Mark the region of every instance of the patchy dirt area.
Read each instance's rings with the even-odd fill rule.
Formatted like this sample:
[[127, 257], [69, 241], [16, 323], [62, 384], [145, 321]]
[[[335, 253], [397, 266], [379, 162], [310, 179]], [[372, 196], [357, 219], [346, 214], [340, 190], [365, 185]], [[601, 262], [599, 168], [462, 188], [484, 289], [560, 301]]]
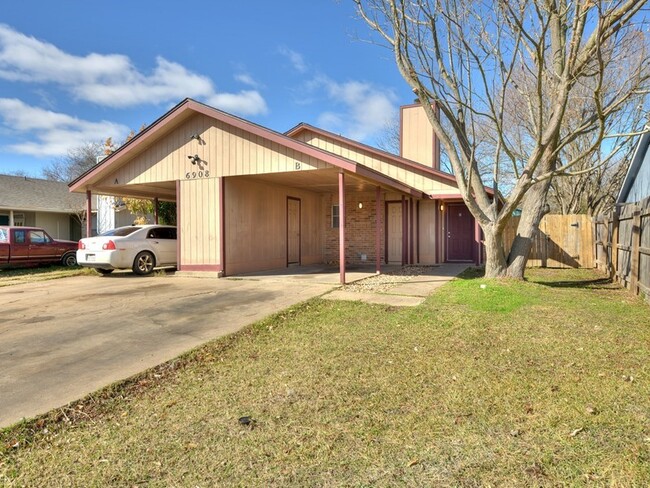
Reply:
[[346, 285], [341, 289], [348, 291], [361, 293], [370, 292], [386, 292], [398, 284], [412, 281], [415, 277], [434, 273], [440, 265], [407, 265], [396, 271], [389, 273], [377, 275], [357, 281], [353, 283]]
[[0, 269], [0, 287], [56, 279], [80, 275], [96, 275], [95, 271], [89, 268], [54, 266], [44, 266], [40, 267], [5, 269]]

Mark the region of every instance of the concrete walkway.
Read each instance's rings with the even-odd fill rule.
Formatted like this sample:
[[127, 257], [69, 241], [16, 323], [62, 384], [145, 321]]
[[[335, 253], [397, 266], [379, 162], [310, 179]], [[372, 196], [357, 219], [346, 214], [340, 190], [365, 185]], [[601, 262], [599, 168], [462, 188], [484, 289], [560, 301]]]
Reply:
[[[359, 301], [396, 306], [416, 306], [423, 302], [427, 296], [439, 287], [450, 281], [464, 271], [471, 264], [463, 263], [447, 263], [439, 265], [426, 267], [426, 272], [406, 282], [397, 281], [386, 291], [354, 291], [339, 286], [339, 270], [337, 266], [320, 265], [300, 266], [238, 275], [229, 279], [236, 280], [248, 280], [271, 283], [313, 283], [331, 285], [333, 290], [321, 297], [325, 299]], [[374, 266], [357, 266], [348, 268], [345, 281], [349, 284], [376, 277]], [[402, 267], [395, 265], [383, 265], [382, 270], [383, 279], [392, 272], [398, 272]]]
[[335, 289], [321, 298], [325, 299], [358, 301], [395, 306], [416, 306], [420, 304], [436, 289], [452, 280], [470, 266], [465, 264], [448, 263], [437, 266], [427, 267], [425, 274], [414, 276], [411, 280], [404, 282], [397, 281], [385, 291], [352, 291], [344, 289]]

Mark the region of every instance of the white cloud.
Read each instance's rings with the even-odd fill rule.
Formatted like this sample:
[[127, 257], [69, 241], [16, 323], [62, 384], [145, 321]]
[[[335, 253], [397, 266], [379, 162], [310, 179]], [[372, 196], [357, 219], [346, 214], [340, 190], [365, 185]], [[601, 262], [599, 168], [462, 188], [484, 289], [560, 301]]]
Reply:
[[281, 46], [278, 51], [282, 55], [286, 57], [291, 63], [294, 69], [300, 73], [305, 73], [308, 68], [303, 56], [299, 53], [286, 47], [287, 46]]
[[311, 90], [323, 89], [332, 104], [341, 109], [324, 112], [320, 115], [318, 121], [319, 125], [331, 131], [344, 134], [350, 138], [363, 141], [373, 137], [385, 130], [386, 124], [395, 118], [397, 111], [397, 97], [391, 90], [381, 89], [367, 82], [353, 81], [338, 83], [325, 76], [321, 76], [310, 82]]
[[[107, 121], [93, 122], [84, 120], [65, 114], [55, 112], [28, 105], [18, 99], [0, 98], [0, 117], [6, 126], [12, 129], [23, 142], [19, 142], [6, 147], [9, 151], [37, 157], [55, 157], [65, 155], [70, 148], [78, 146], [89, 141], [101, 141], [111, 136], [116, 140], [123, 140], [130, 130], [125, 126]], [[25, 137], [29, 136], [30, 140], [24, 141]]]
[[244, 115], [249, 115], [264, 114], [268, 112], [268, 108], [265, 101], [258, 91], [252, 90], [245, 90], [235, 94], [227, 93], [219, 93], [214, 95], [207, 99], [207, 103], [228, 112], [232, 112]]
[[11, 81], [30, 83], [57, 83], [78, 99], [110, 107], [120, 108], [144, 104], [158, 104], [178, 101], [187, 97], [203, 100], [226, 100], [226, 106], [216, 106], [243, 115], [265, 114], [268, 109], [260, 92], [243, 92], [235, 94], [217, 92], [210, 78], [193, 72], [181, 65], [160, 56], [156, 58], [155, 68], [148, 74], [140, 72], [128, 56], [117, 54], [102, 54], [92, 53], [85, 56], [78, 56], [67, 53], [53, 45], [25, 35], [4, 24], [0, 24], [0, 78]]
[[252, 76], [246, 73], [239, 73], [234, 76], [235, 80], [241, 83], [249, 86], [254, 88], [258, 88], [260, 86], [258, 82], [253, 79]]

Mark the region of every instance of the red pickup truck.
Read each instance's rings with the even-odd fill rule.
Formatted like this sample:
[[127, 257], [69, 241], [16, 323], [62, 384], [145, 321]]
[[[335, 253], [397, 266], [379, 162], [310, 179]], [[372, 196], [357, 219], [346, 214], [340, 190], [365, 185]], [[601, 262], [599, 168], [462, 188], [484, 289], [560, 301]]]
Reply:
[[32, 265], [61, 263], [66, 266], [76, 266], [76, 256], [77, 242], [60, 240], [54, 240], [42, 228], [0, 226], [0, 267], [12, 267]]

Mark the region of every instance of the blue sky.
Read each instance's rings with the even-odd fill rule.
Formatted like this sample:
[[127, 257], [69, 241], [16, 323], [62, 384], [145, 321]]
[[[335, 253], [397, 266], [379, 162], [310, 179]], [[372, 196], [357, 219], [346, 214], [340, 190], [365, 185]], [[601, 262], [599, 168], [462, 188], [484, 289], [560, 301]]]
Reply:
[[355, 15], [352, 0], [293, 0], [203, 1], [183, 2], [139, 0], [106, 2], [53, 0], [16, 2], [4, 2], [0, 17], [0, 174], [19, 170], [40, 177], [42, 167], [85, 141], [101, 141], [109, 136], [122, 141], [129, 131], [150, 123], [187, 96], [282, 132], [304, 121], [374, 145], [388, 119], [396, 116], [398, 105], [412, 102], [413, 95], [397, 71], [389, 50], [369, 42], [372, 33]]

